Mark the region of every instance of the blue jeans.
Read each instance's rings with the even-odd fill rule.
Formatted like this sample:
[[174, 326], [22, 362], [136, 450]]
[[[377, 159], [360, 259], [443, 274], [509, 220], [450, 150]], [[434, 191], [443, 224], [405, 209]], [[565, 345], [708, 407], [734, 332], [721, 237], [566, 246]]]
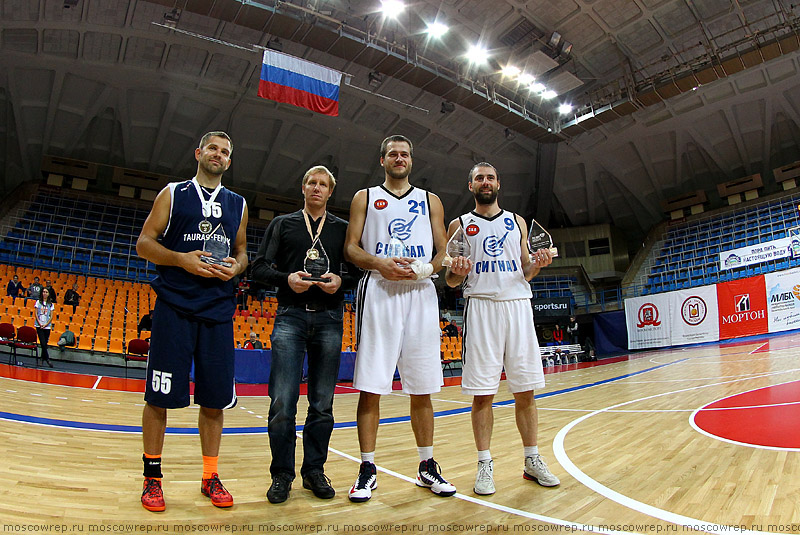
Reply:
[[271, 339], [272, 355], [269, 385], [269, 395], [271, 399], [268, 424], [268, 432], [272, 458], [270, 472], [273, 476], [283, 473], [295, 476], [296, 417], [300, 383], [302, 379], [304, 354], [308, 352], [308, 412], [303, 430], [304, 458], [300, 475], [305, 475], [314, 470], [323, 470], [334, 422], [333, 413], [333, 400], [340, 362], [343, 327], [343, 309], [308, 312], [304, 308], [278, 306]]

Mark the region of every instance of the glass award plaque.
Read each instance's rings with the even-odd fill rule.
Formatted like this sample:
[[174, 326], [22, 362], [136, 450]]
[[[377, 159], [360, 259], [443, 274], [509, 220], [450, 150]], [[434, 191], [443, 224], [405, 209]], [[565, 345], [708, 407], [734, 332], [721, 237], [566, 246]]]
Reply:
[[398, 237], [396, 233], [393, 232], [388, 243], [387, 253], [386, 256], [391, 258], [394, 257], [404, 258], [409, 256], [407, 247], [403, 240]]
[[312, 244], [311, 248], [307, 249], [303, 266], [305, 271], [311, 275], [302, 277], [303, 280], [311, 281], [328, 282], [332, 279], [321, 277], [329, 271], [329, 259], [319, 238], [316, 238]]
[[232, 263], [222, 260], [230, 256], [230, 247], [225, 233], [220, 222], [215, 229], [206, 235], [202, 251], [211, 253], [211, 256], [204, 256], [200, 257], [201, 261], [211, 264], [219, 265], [225, 267], [231, 267]]
[[553, 258], [558, 256], [558, 252], [557, 248], [553, 246], [553, 241], [551, 235], [534, 219], [531, 221], [529, 233], [528, 242], [531, 252], [534, 252], [540, 249], [549, 249]]
[[446, 254], [441, 264], [446, 267], [452, 265], [453, 258], [458, 257], [462, 257], [469, 258], [471, 253], [471, 247], [463, 229], [460, 225], [455, 233], [450, 238], [446, 246]]

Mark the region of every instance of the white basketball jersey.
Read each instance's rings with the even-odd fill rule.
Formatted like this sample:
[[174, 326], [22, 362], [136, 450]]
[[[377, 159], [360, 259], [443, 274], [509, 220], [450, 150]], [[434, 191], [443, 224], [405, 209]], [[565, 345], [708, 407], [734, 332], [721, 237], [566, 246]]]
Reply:
[[[369, 188], [367, 192], [367, 211], [361, 239], [362, 248], [369, 254], [380, 257], [407, 257], [418, 259], [423, 263], [430, 262], [433, 256], [433, 240], [430, 209], [429, 192], [412, 186], [401, 198], [396, 196], [381, 185]], [[377, 271], [373, 271], [373, 275], [381, 276]], [[392, 240], [393, 235], [396, 239]]]
[[530, 285], [525, 279], [521, 262], [521, 230], [518, 225], [514, 214], [505, 210], [489, 219], [472, 212], [463, 215], [459, 218], [471, 247], [472, 270], [464, 281], [463, 292], [464, 296], [490, 299], [500, 301], [516, 299], [528, 299], [532, 297]]

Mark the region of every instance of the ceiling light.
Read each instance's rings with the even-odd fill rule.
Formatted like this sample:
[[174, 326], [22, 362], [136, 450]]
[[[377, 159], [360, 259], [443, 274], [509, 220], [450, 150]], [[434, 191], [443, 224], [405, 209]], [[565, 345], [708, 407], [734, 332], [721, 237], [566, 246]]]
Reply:
[[554, 98], [558, 95], [555, 91], [551, 90], [547, 90], [542, 92], [542, 95], [541, 95], [543, 99], [550, 99]]
[[[177, 8], [173, 8], [170, 12], [165, 12], [163, 16], [164, 20], [164, 25], [168, 26], [174, 29], [177, 25], [180, 19], [181, 14], [181, 10]], [[65, 6], [68, 4], [65, 2]]]
[[487, 62], [489, 55], [488, 51], [484, 48], [479, 45], [472, 45], [468, 51], [466, 55], [470, 63], [477, 64], [482, 64]]
[[384, 75], [376, 71], [371, 71], [368, 75], [368, 80], [369, 86], [375, 89], [380, 86], [384, 79]]
[[398, 0], [382, 0], [381, 5], [382, 3], [381, 9], [384, 16], [391, 18], [395, 18], [405, 9], [405, 5], [402, 1]]
[[569, 114], [573, 109], [572, 105], [566, 104], [561, 104], [558, 109], [559, 113], [563, 115]]
[[530, 91], [532, 92], [541, 93], [545, 91], [546, 87], [541, 83], [534, 83], [529, 86]]
[[518, 81], [522, 85], [530, 85], [535, 80], [534, 76], [528, 73], [522, 73], [519, 77]]
[[521, 71], [518, 67], [511, 65], [506, 65], [502, 70], [502, 74], [506, 77], [513, 78], [521, 75]]
[[449, 30], [448, 26], [442, 23], [438, 22], [434, 22], [427, 27], [427, 32], [430, 37], [435, 38], [441, 38]]

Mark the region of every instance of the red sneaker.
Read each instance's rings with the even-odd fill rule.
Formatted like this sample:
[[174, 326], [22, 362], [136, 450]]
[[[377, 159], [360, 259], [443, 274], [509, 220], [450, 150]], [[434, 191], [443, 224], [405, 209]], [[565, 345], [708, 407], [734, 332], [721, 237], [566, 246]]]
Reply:
[[150, 511], [159, 512], [165, 510], [165, 502], [162, 491], [161, 482], [159, 479], [145, 477], [143, 485], [143, 493], [142, 491], [141, 501], [144, 508]]
[[213, 473], [211, 478], [205, 479], [202, 480], [201, 492], [205, 496], [210, 498], [212, 503], [214, 506], [223, 508], [233, 506], [233, 497], [225, 488], [221, 482], [217, 473]]

